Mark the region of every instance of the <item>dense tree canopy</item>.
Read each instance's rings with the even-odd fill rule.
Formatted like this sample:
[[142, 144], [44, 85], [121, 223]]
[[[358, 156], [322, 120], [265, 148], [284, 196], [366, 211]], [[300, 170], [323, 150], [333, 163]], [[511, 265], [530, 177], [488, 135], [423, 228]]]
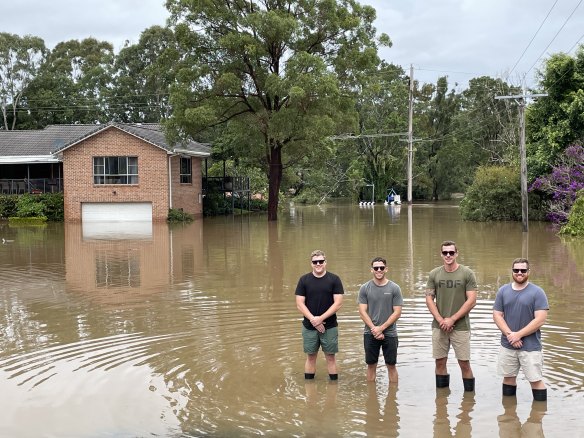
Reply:
[[269, 177], [269, 220], [275, 220], [284, 166], [301, 158], [322, 155], [324, 138], [332, 134], [356, 129], [357, 119], [351, 97], [364, 73], [378, 64], [375, 35], [372, 24], [376, 11], [353, 0], [334, 1], [234, 0], [211, 0], [194, 2], [182, 0], [167, 0], [167, 7], [171, 13], [178, 39], [184, 49], [189, 51], [177, 76], [178, 82], [171, 94], [173, 113], [168, 126], [172, 130], [194, 136], [201, 131], [224, 124], [220, 143], [228, 143], [233, 152], [259, 161]]
[[0, 106], [2, 113], [4, 130], [14, 129], [17, 122], [17, 113], [23, 93], [35, 77], [44, 59], [46, 51], [44, 42], [41, 38], [28, 35], [21, 37], [17, 35], [1, 32], [0, 37]]

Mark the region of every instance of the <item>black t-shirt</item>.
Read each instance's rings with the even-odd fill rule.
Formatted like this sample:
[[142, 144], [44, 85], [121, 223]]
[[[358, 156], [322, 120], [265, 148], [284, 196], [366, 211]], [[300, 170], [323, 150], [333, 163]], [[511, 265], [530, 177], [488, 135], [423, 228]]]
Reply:
[[[326, 312], [334, 303], [334, 294], [344, 294], [342, 282], [338, 276], [327, 271], [323, 277], [316, 277], [311, 273], [305, 274], [300, 278], [294, 295], [305, 296], [305, 303], [307, 307], [313, 315], [319, 316]], [[337, 326], [337, 318], [335, 313], [324, 321], [325, 328], [329, 329]], [[303, 323], [307, 329], [314, 329], [310, 321], [304, 316]]]

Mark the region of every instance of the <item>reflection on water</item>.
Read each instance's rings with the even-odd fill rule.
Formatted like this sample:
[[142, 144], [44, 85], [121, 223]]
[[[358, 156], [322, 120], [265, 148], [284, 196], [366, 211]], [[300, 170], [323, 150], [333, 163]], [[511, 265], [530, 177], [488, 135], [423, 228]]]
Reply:
[[[50, 224], [43, 227], [15, 227], [0, 223], [0, 295], [0, 436], [257, 436], [497, 436], [555, 436], [565, 432], [577, 436], [584, 424], [581, 414], [584, 368], [584, 293], [584, 241], [559, 239], [545, 224], [531, 223], [529, 235], [521, 232], [521, 223], [462, 223], [455, 206], [447, 204], [423, 204], [412, 206], [345, 206], [293, 207], [275, 224], [260, 216], [209, 218], [185, 225], [152, 224], [150, 229], [98, 227], [76, 224]], [[496, 374], [497, 330], [492, 321], [492, 304], [498, 287], [509, 280], [510, 260], [522, 254], [531, 258], [532, 280], [546, 289], [551, 309], [543, 333], [549, 402], [545, 408], [533, 403], [529, 383], [520, 377], [517, 397], [512, 405], [501, 404], [501, 379]], [[451, 386], [446, 393], [434, 388], [434, 362], [431, 356], [431, 318], [425, 306], [424, 291], [428, 271], [441, 262], [437, 251], [442, 240], [454, 239], [460, 247], [459, 261], [476, 270], [480, 296], [471, 318], [473, 330], [472, 361], [477, 383], [476, 394], [465, 394], [455, 358], [450, 358]], [[300, 315], [294, 306], [294, 290], [298, 277], [309, 270], [309, 253], [317, 248], [327, 251], [329, 270], [340, 275], [346, 288], [345, 304], [339, 313], [340, 335], [340, 381], [330, 383], [320, 362], [314, 382], [304, 382]], [[356, 298], [360, 284], [370, 278], [369, 262], [376, 254], [388, 257], [389, 276], [401, 286], [405, 304], [398, 325], [400, 344], [398, 353], [399, 385], [389, 385], [386, 373], [380, 373], [376, 383], [368, 385], [362, 347], [362, 323], [357, 312]]]

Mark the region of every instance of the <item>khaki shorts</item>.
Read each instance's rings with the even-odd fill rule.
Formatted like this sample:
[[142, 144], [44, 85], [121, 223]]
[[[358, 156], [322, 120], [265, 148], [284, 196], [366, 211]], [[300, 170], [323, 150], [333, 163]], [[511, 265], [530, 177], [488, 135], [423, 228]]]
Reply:
[[500, 346], [498, 354], [498, 374], [504, 377], [517, 377], [520, 367], [529, 382], [536, 382], [543, 379], [543, 355], [542, 351], [529, 351], [513, 350]]
[[321, 333], [316, 330], [310, 330], [302, 326], [303, 345], [304, 353], [309, 354], [316, 354], [321, 346], [323, 351], [325, 354], [334, 354], [338, 352], [338, 327], [327, 328], [324, 333]]
[[470, 361], [470, 331], [460, 331], [454, 330], [448, 333], [438, 328], [432, 328], [433, 359], [438, 359], [447, 358], [451, 344], [455, 352], [456, 359], [464, 361]]

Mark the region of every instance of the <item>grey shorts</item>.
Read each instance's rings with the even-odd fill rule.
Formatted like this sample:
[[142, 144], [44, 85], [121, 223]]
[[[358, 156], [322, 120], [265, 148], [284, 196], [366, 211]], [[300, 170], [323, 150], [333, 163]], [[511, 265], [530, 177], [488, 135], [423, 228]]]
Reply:
[[470, 331], [454, 330], [448, 333], [438, 328], [432, 328], [433, 359], [441, 359], [447, 357], [451, 344], [455, 352], [456, 359], [464, 361], [470, 361]]
[[529, 351], [513, 350], [500, 346], [498, 354], [498, 373], [504, 377], [516, 377], [521, 369], [529, 382], [536, 382], [543, 379], [543, 355], [542, 351]]
[[316, 354], [321, 346], [323, 352], [326, 354], [334, 354], [338, 352], [338, 327], [333, 327], [329, 329], [326, 329], [324, 333], [320, 333], [316, 330], [310, 330], [303, 326], [302, 327], [303, 344], [304, 352], [307, 354]]

